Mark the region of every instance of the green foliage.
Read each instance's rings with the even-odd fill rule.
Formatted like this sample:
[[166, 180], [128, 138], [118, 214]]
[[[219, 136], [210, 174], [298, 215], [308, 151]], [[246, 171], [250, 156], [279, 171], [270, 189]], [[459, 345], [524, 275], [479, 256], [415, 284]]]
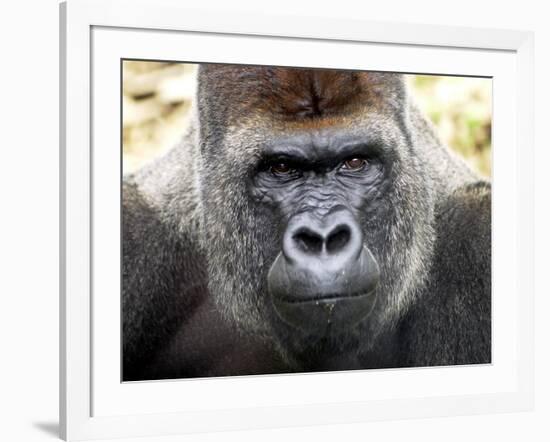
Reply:
[[424, 113], [429, 117], [436, 127], [438, 133], [445, 143], [464, 157], [477, 170], [483, 175], [490, 176], [491, 172], [491, 115], [492, 83], [491, 79], [460, 77], [417, 75], [410, 75], [408, 80], [414, 96]]

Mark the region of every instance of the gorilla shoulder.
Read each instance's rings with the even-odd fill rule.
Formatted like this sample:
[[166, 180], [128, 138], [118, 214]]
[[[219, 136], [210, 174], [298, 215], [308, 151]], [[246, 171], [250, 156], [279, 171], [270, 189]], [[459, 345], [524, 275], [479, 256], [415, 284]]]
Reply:
[[451, 194], [442, 206], [437, 219], [438, 230], [436, 251], [440, 260], [448, 266], [447, 270], [452, 271], [457, 277], [462, 276], [457, 271], [456, 265], [464, 266], [464, 275], [478, 275], [481, 281], [490, 280], [491, 247], [491, 185], [485, 181], [478, 181], [460, 187]]
[[441, 206], [437, 218], [437, 233], [432, 272], [433, 276], [416, 304], [408, 313], [402, 322], [401, 331], [404, 359], [403, 366], [455, 365], [491, 362], [491, 186], [486, 182], [480, 181], [457, 188]]
[[184, 236], [169, 224], [168, 219], [163, 219], [162, 212], [152, 206], [141, 192], [138, 186], [130, 176], [123, 181], [122, 231], [123, 241], [123, 280], [122, 289], [124, 380], [140, 379], [142, 375], [142, 367], [148, 364], [165, 342], [176, 330], [182, 318], [189, 317], [206, 294], [206, 280], [203, 258], [196, 241], [192, 238]]

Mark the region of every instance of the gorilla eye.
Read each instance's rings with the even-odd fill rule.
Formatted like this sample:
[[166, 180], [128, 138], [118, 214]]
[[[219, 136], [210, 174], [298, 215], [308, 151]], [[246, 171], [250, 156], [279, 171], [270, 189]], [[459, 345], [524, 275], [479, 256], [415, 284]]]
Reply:
[[363, 158], [353, 158], [346, 160], [343, 164], [343, 169], [351, 171], [359, 171], [363, 169], [367, 164], [367, 160]]
[[288, 163], [280, 162], [271, 165], [270, 170], [273, 174], [280, 175], [285, 175], [289, 174], [294, 171], [293, 170]]

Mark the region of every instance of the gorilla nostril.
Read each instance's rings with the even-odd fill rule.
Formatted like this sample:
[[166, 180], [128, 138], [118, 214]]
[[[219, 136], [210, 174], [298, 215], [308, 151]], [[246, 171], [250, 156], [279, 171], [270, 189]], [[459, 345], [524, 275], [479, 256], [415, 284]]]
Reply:
[[339, 226], [332, 231], [329, 235], [326, 242], [326, 248], [328, 253], [336, 253], [344, 249], [349, 242], [351, 238], [351, 231], [348, 226], [342, 225], [344, 226]]
[[293, 238], [297, 246], [304, 252], [314, 254], [318, 254], [322, 252], [323, 244], [323, 238], [318, 234], [308, 229], [301, 229], [294, 234]]

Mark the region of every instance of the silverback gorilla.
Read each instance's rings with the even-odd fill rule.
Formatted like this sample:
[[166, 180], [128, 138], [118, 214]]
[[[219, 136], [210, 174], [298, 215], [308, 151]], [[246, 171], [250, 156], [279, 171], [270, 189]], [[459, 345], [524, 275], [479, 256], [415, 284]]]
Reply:
[[200, 66], [196, 104], [190, 128], [178, 147], [123, 181], [123, 288], [122, 295], [123, 381], [134, 380], [376, 368], [490, 363], [491, 354], [491, 188], [440, 142], [409, 96], [403, 77], [397, 74], [211, 64]]

